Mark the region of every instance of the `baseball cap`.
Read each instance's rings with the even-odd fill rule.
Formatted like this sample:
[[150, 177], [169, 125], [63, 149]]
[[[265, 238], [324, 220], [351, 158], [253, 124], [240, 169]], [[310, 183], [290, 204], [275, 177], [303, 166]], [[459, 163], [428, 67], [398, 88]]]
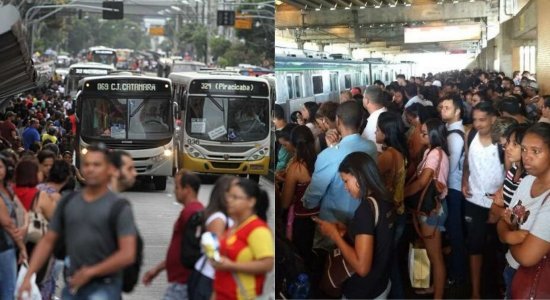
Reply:
[[434, 80], [432, 83], [432, 85], [440, 87], [442, 86], [441, 82], [438, 80]]

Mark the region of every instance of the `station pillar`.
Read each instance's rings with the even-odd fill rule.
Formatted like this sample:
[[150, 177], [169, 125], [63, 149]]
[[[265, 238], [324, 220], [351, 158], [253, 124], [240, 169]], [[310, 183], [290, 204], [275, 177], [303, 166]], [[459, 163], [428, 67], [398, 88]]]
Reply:
[[536, 1], [537, 19], [537, 26], [536, 69], [536, 76], [539, 87], [539, 94], [542, 95], [550, 94], [550, 19], [547, 14], [550, 10], [550, 1], [546, 0], [531, 0]]

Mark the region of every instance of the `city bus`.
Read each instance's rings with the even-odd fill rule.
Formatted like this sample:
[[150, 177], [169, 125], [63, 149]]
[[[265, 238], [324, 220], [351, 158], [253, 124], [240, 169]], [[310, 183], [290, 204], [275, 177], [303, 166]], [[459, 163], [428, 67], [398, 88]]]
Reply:
[[70, 66], [68, 72], [67, 76], [65, 78], [65, 94], [70, 96], [75, 99], [78, 89], [78, 84], [80, 80], [86, 77], [107, 75], [116, 70], [113, 66], [97, 63], [78, 63]]
[[87, 152], [86, 147], [94, 142], [102, 142], [110, 149], [120, 149], [128, 151], [133, 158], [138, 175], [142, 178], [153, 182], [157, 190], [165, 190], [168, 176], [173, 176], [175, 171], [174, 152], [174, 126], [176, 106], [172, 101], [172, 85], [168, 79], [140, 76], [112, 76], [90, 77], [82, 79], [79, 84], [80, 88], [77, 98], [77, 107], [76, 111], [79, 122], [77, 128], [77, 143], [78, 159]]
[[169, 75], [174, 88], [174, 100], [180, 108], [181, 127], [177, 139], [177, 162], [181, 167], [199, 173], [248, 175], [251, 179], [259, 180], [259, 176], [268, 174], [270, 157], [271, 119], [270, 87], [267, 79], [210, 71], [174, 73]]
[[111, 65], [114, 67], [116, 67], [118, 59], [117, 58], [117, 54], [116, 49], [104, 47], [105, 46], [97, 46], [95, 47], [89, 47], [87, 55], [87, 59], [89, 62], [93, 62]]

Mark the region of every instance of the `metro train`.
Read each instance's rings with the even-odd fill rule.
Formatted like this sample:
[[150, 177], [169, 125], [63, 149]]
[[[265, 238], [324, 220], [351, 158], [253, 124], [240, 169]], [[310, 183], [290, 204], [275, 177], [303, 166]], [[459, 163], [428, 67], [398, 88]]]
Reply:
[[328, 101], [338, 101], [340, 92], [355, 87], [359, 87], [363, 90], [366, 86], [373, 84], [377, 79], [387, 84], [393, 82], [398, 74], [403, 74], [408, 78], [414, 74], [414, 62], [404, 62], [394, 63], [386, 62], [381, 59], [366, 59], [359, 61], [344, 59], [285, 56], [276, 56], [275, 61], [276, 93], [276, 103], [282, 105], [287, 114], [300, 109], [301, 104], [310, 101], [314, 101], [320, 103]]

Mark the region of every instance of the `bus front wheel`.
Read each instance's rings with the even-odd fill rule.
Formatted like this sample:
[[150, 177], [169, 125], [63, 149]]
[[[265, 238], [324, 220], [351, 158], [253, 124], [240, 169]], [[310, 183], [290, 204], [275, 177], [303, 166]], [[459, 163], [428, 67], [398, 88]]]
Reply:
[[156, 190], [164, 190], [166, 189], [167, 177], [165, 176], [157, 176], [153, 177], [153, 182]]

